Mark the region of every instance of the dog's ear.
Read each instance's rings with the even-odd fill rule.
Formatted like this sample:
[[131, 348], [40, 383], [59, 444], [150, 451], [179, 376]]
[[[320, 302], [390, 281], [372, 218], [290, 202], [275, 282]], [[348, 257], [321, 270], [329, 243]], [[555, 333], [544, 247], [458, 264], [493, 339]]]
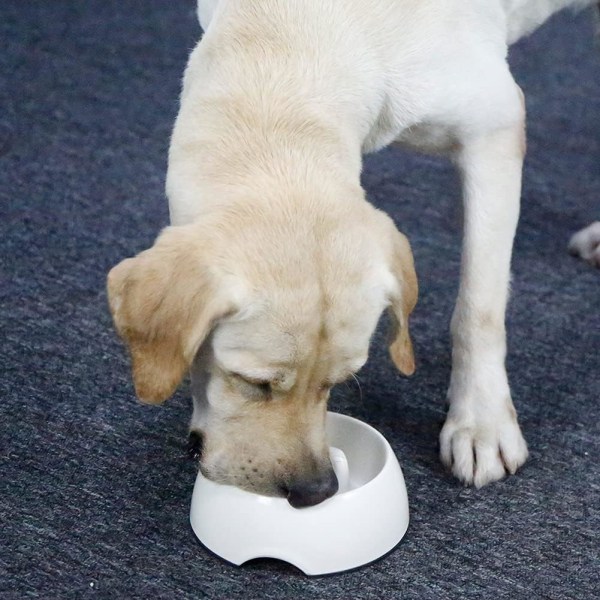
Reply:
[[389, 348], [391, 357], [398, 370], [405, 375], [412, 375], [415, 370], [415, 361], [412, 342], [409, 331], [409, 317], [416, 304], [418, 296], [418, 285], [411, 248], [407, 238], [399, 232], [390, 220], [391, 230], [390, 236], [391, 240], [391, 270], [397, 284], [395, 292], [392, 296], [389, 311], [392, 323], [392, 338]]
[[202, 251], [188, 226], [166, 228], [152, 247], [133, 258], [125, 259], [110, 271], [107, 279], [108, 299], [116, 329], [127, 345], [131, 357], [133, 378], [137, 395], [143, 403], [160, 404], [173, 393], [188, 369], [198, 349], [218, 319], [231, 312], [232, 306], [224, 298], [202, 255]]

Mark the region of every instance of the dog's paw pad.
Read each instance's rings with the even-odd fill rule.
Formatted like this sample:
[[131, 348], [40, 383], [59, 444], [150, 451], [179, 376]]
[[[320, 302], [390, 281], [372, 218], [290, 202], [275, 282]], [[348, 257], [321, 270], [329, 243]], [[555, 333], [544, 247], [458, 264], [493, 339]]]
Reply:
[[202, 453], [203, 441], [203, 437], [201, 433], [197, 431], [191, 431], [188, 438], [187, 453], [190, 459], [192, 459], [196, 461], [200, 460]]

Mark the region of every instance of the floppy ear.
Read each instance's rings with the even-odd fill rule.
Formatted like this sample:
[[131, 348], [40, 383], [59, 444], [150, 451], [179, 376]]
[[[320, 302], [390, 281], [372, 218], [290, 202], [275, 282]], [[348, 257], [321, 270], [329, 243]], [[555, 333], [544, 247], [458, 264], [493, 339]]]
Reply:
[[168, 227], [159, 237], [154, 246], [133, 258], [125, 259], [110, 271], [107, 279], [108, 299], [116, 329], [127, 345], [131, 357], [133, 378], [137, 395], [142, 402], [152, 404], [161, 403], [173, 393], [188, 369], [198, 349], [217, 320], [231, 310], [231, 306], [219, 297], [216, 284], [207, 267], [202, 261], [201, 249], [186, 227]]
[[392, 339], [389, 349], [392, 360], [400, 372], [405, 375], [412, 375], [415, 370], [415, 361], [412, 342], [409, 332], [409, 316], [415, 307], [418, 296], [418, 286], [413, 257], [408, 239], [396, 229], [392, 222], [391, 243], [391, 269], [397, 283], [397, 291], [393, 296], [389, 308], [392, 324]]

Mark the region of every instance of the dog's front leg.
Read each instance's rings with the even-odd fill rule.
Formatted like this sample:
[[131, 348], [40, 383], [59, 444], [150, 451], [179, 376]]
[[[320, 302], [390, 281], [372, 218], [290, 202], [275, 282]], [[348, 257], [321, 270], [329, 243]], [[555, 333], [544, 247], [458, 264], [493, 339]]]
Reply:
[[505, 366], [506, 341], [504, 320], [508, 294], [512, 246], [519, 214], [521, 175], [525, 144], [524, 115], [511, 126], [474, 138], [464, 140], [456, 157], [463, 182], [464, 220], [464, 236], [460, 288], [451, 326], [453, 341], [451, 380], [448, 395], [450, 405], [448, 415], [440, 437], [441, 459], [461, 481], [479, 487], [515, 471], [527, 458], [527, 446], [521, 434], [511, 397]]

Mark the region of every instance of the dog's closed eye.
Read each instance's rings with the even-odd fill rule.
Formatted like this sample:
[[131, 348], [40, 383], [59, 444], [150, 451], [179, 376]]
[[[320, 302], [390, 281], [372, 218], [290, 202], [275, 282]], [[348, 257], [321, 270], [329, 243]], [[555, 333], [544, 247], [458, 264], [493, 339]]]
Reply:
[[250, 379], [238, 373], [231, 373], [236, 382], [250, 395], [256, 396], [260, 399], [270, 399], [272, 392], [271, 383], [266, 380]]

